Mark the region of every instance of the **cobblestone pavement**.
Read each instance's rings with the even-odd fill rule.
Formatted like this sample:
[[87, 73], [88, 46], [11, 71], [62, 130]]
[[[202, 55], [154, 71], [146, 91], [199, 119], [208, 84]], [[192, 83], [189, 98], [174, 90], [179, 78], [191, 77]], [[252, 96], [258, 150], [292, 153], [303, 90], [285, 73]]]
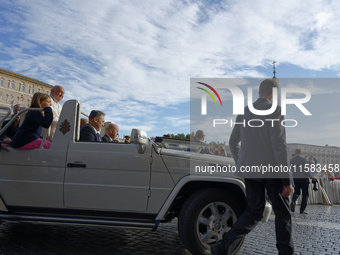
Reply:
[[[147, 230], [131, 230], [107, 228], [62, 226], [3, 223], [0, 227], [0, 255], [90, 255], [94, 254], [99, 255], [129, 255], [133, 254], [142, 255], [182, 255], [189, 254], [180, 242], [176, 227], [177, 221], [172, 222], [174, 223], [161, 225], [156, 232], [151, 232]], [[321, 205], [308, 205], [307, 209], [309, 213], [308, 215], [293, 214], [293, 237], [296, 250], [296, 254], [313, 254], [317, 255], [328, 254], [340, 254], [340, 205], [329, 206]], [[267, 223], [260, 223], [258, 227], [247, 236], [243, 245], [238, 254], [278, 254], [275, 245], [274, 216], [271, 216]]]

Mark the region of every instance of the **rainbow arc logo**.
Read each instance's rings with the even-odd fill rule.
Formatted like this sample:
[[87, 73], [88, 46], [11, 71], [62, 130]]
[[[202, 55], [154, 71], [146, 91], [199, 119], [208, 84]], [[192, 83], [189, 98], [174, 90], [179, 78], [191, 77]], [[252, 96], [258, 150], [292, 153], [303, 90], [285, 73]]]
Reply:
[[[212, 98], [215, 104], [216, 107], [217, 105], [217, 103], [213, 94], [208, 90], [209, 88], [217, 97], [219, 101], [221, 106], [223, 106], [222, 103], [221, 99], [219, 95], [215, 89], [210, 85], [205, 83], [200, 82], [196, 82], [208, 88], [207, 90], [206, 88], [198, 87], [197, 88], [204, 91], [205, 92]], [[207, 103], [206, 94], [203, 94], [201, 98], [201, 113], [202, 115], [206, 115], [207, 113]]]
[[[216, 90], [211, 86], [205, 83], [199, 82], [197, 82], [197, 83], [205, 86], [211, 90], [217, 97], [218, 98], [221, 105], [222, 107], [222, 102], [220, 97]], [[213, 100], [215, 104], [216, 105], [217, 105], [216, 101], [214, 97], [211, 92], [204, 88], [198, 87], [197, 88], [206, 92]]]

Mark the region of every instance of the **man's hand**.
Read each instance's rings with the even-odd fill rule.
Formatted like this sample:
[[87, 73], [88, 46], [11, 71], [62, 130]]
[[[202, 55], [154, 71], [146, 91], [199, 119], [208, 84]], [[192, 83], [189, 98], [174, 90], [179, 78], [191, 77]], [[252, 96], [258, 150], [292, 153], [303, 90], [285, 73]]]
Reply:
[[288, 185], [290, 186], [284, 186], [283, 188], [283, 192], [280, 194], [284, 197], [287, 197], [292, 193], [293, 189], [292, 185]]
[[11, 143], [11, 139], [8, 137], [3, 140], [3, 142], [7, 143], [5, 144], [10, 144]]

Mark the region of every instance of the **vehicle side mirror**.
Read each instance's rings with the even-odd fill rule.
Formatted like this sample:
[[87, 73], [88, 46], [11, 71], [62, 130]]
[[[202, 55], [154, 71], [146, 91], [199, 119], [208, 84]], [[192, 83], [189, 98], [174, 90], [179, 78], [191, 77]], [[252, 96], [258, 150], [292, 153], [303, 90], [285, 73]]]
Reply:
[[130, 139], [131, 143], [138, 144], [139, 144], [138, 152], [142, 154], [143, 153], [144, 153], [146, 146], [149, 142], [149, 140], [147, 136], [147, 132], [137, 129], [132, 129], [131, 133], [131, 137]]

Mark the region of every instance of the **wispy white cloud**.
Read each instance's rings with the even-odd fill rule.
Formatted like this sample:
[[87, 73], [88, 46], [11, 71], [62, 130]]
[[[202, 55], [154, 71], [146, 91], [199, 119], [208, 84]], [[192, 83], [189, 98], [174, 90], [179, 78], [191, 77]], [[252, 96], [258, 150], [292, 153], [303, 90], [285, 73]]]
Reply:
[[[146, 128], [158, 128], [152, 123], [156, 119], [163, 120], [162, 115], [168, 107], [175, 107], [189, 101], [189, 77], [262, 77], [267, 75], [254, 67], [267, 67], [272, 59], [304, 68], [319, 70], [328, 69], [340, 70], [340, 53], [338, 29], [340, 25], [340, 3], [336, 1], [320, 1], [307, 2], [291, 0], [275, 2], [269, 0], [249, 1], [243, 0], [217, 3], [213, 4], [203, 1], [151, 0], [139, 1], [135, 0], [121, 1], [102, 0], [100, 4], [89, 0], [78, 1], [74, 0], [49, 1], [11, 1], [3, 0], [0, 21], [6, 25], [0, 27], [0, 66], [54, 84], [62, 84], [66, 89], [65, 99], [76, 98], [81, 100], [86, 111], [101, 108], [107, 112], [109, 118], [123, 118], [127, 122], [129, 118], [138, 119], [141, 125], [149, 123]], [[182, 116], [170, 116], [175, 120], [168, 128], [176, 129], [179, 123], [187, 125], [183, 117], [189, 115], [187, 110]]]

